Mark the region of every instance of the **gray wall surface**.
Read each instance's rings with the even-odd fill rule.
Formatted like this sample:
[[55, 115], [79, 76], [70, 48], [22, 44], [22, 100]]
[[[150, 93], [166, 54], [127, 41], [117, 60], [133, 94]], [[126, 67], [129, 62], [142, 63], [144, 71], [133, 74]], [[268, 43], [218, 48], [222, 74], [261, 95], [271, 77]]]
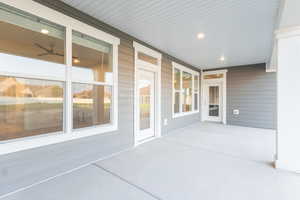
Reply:
[[[120, 32], [116, 33], [115, 30], [110, 31], [110, 29], [105, 27], [97, 26], [96, 22], [91, 19], [95, 27], [110, 33], [120, 38], [121, 42], [119, 49], [119, 91], [119, 103], [118, 107], [119, 111], [119, 120], [118, 131], [57, 144], [47, 146], [6, 155], [0, 157], [0, 196], [45, 179], [87, 163], [133, 147], [134, 141], [134, 115], [133, 111], [134, 107], [134, 51], [131, 38]], [[182, 127], [191, 123], [199, 119], [200, 114], [174, 119], [172, 119], [172, 70], [171, 61], [178, 61], [163, 53], [162, 74], [162, 119], [167, 118], [169, 123], [166, 127], [162, 125], [162, 133], [165, 134], [172, 129]], [[88, 19], [88, 17], [83, 19], [84, 23]], [[74, 11], [77, 15], [79, 13]], [[81, 19], [79, 16], [77, 19]]]
[[[276, 125], [276, 73], [267, 73], [265, 70], [265, 64], [259, 64], [255, 65], [243, 66], [238, 67], [228, 68], [227, 79], [227, 124], [261, 128], [274, 129]], [[233, 109], [240, 109], [240, 115], [233, 115]]]

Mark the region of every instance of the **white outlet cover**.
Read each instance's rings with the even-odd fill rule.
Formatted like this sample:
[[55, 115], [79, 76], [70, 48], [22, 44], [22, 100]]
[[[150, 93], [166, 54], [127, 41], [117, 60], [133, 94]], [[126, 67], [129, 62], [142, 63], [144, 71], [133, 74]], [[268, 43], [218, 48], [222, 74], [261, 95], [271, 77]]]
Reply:
[[168, 119], [164, 119], [164, 124], [165, 126], [168, 125]]
[[233, 112], [234, 115], [239, 115], [239, 110], [238, 109], [234, 109]]

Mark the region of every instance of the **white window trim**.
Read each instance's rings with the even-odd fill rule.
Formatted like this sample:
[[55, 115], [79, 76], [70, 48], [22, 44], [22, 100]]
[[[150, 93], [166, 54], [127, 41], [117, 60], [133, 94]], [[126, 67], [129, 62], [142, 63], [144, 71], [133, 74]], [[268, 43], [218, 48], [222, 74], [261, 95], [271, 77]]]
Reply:
[[[120, 39], [93, 27], [79, 21], [31, 0], [0, 0], [4, 4], [11, 6], [41, 18], [45, 19], [54, 23], [65, 27], [66, 32], [66, 36], [65, 40], [66, 48], [65, 52], [66, 56], [66, 79], [60, 81], [65, 81], [65, 95], [64, 99], [65, 103], [64, 110], [65, 115], [64, 118], [64, 132], [52, 133], [30, 137], [27, 137], [4, 141], [0, 142], [0, 155], [6, 154], [29, 149], [40, 147], [48, 145], [72, 140], [90, 136], [97, 135], [118, 130], [118, 47], [120, 43]], [[106, 42], [112, 44], [113, 48], [113, 84], [107, 84], [112, 86], [113, 90], [112, 123], [93, 127], [72, 130], [72, 83], [71, 79], [72, 53], [72, 30], [78, 31], [82, 33]], [[22, 77], [23, 78], [35, 78], [45, 80], [53, 80], [53, 77], [45, 77], [22, 74], [0, 72], [1, 75]], [[108, 83], [98, 83], [105, 85]]]
[[[222, 82], [222, 97], [223, 95], [222, 102], [222, 122], [223, 124], [227, 124], [227, 74], [228, 70], [226, 68], [225, 70], [221, 70], [207, 71], [201, 73], [201, 102], [204, 102], [204, 97], [205, 99], [204, 93], [205, 81], [210, 82]], [[204, 77], [206, 75], [212, 75], [215, 74], [223, 74], [223, 78], [215, 79], [211, 79], [205, 80]], [[205, 116], [205, 112], [203, 112], [201, 114], [201, 120], [202, 122], [206, 120], [204, 114]], [[204, 111], [204, 104], [202, 104], [201, 109], [203, 111]]]
[[[194, 76], [198, 76], [198, 83], [199, 85], [200, 83], [200, 73], [184, 66], [179, 64], [175, 62], [172, 62], [172, 117], [175, 118], [181, 117], [194, 114], [199, 113], [200, 103], [200, 88], [198, 84], [198, 88], [198, 102], [195, 102], [198, 104], [197, 108], [199, 109], [195, 110], [194, 109], [194, 103], [195, 105], [194, 98], [195, 91], [194, 84]], [[182, 112], [182, 73], [183, 71], [191, 74], [192, 76], [192, 111], [186, 112]], [[179, 90], [175, 90], [174, 85], [174, 74], [175, 68], [179, 70], [180, 70], [180, 88]], [[179, 113], [174, 113], [175, 91], [176, 92], [180, 91], [179, 109]]]
[[[142, 45], [134, 41], [133, 46], [135, 50], [135, 70], [134, 75], [135, 79], [134, 84], [134, 135], [135, 133], [134, 140], [134, 145], [137, 146], [144, 143], [152, 140], [153, 139], [161, 137], [161, 61], [162, 57], [161, 53], [160, 53]], [[139, 130], [138, 126], [139, 120], [138, 107], [138, 85], [137, 81], [138, 67], [143, 68], [144, 66], [152, 71], [156, 73], [156, 79], [155, 81], [157, 84], [155, 88], [156, 90], [156, 95], [157, 93], [155, 100], [156, 105], [155, 114], [155, 137], [141, 141], [137, 140], [140, 138], [135, 134], [138, 134]], [[157, 59], [158, 60], [158, 64], [156, 65], [146, 62], [142, 60], [138, 59], [138, 53], [140, 52], [153, 57]]]
[[[142, 45], [141, 44], [134, 41], [133, 42], [133, 46], [135, 50], [135, 51], [143, 53], [147, 55], [155, 58], [159, 60], [157, 61], [160, 62], [162, 57], [161, 53], [158, 52]], [[141, 61], [143, 60], [141, 60], [137, 58], [137, 60]]]

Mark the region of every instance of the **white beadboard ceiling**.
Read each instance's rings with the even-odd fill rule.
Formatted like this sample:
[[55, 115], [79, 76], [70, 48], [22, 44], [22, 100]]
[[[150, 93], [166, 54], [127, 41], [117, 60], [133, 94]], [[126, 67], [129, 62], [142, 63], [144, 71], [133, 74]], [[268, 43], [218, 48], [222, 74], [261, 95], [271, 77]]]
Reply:
[[[64, 2], [135, 37], [175, 57], [202, 69], [242, 65], [268, 62], [272, 51], [273, 35], [280, 0], [150, 0], [61, 0]], [[199, 41], [196, 36], [200, 32], [205, 33], [205, 39]], [[219, 59], [222, 55], [225, 56], [225, 62], [221, 62]]]

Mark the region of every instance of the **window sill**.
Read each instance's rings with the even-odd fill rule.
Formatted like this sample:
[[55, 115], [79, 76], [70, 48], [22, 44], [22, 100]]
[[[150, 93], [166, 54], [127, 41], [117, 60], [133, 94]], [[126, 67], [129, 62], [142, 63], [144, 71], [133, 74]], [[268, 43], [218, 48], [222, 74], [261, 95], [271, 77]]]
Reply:
[[199, 113], [199, 110], [195, 111], [194, 111], [179, 113], [173, 113], [173, 118], [177, 118], [186, 116], [195, 114]]
[[31, 149], [45, 146], [64, 142], [82, 138], [91, 136], [95, 135], [99, 135], [110, 132], [115, 131], [119, 130], [118, 129], [117, 125], [104, 125], [99, 127], [91, 128], [87, 128], [76, 130], [71, 133], [65, 133], [49, 134], [46, 136], [41, 135], [39, 136], [28, 139], [24, 138], [24, 139], [21, 138], [14, 141], [0, 144], [0, 155], [2, 155], [16, 152]]

